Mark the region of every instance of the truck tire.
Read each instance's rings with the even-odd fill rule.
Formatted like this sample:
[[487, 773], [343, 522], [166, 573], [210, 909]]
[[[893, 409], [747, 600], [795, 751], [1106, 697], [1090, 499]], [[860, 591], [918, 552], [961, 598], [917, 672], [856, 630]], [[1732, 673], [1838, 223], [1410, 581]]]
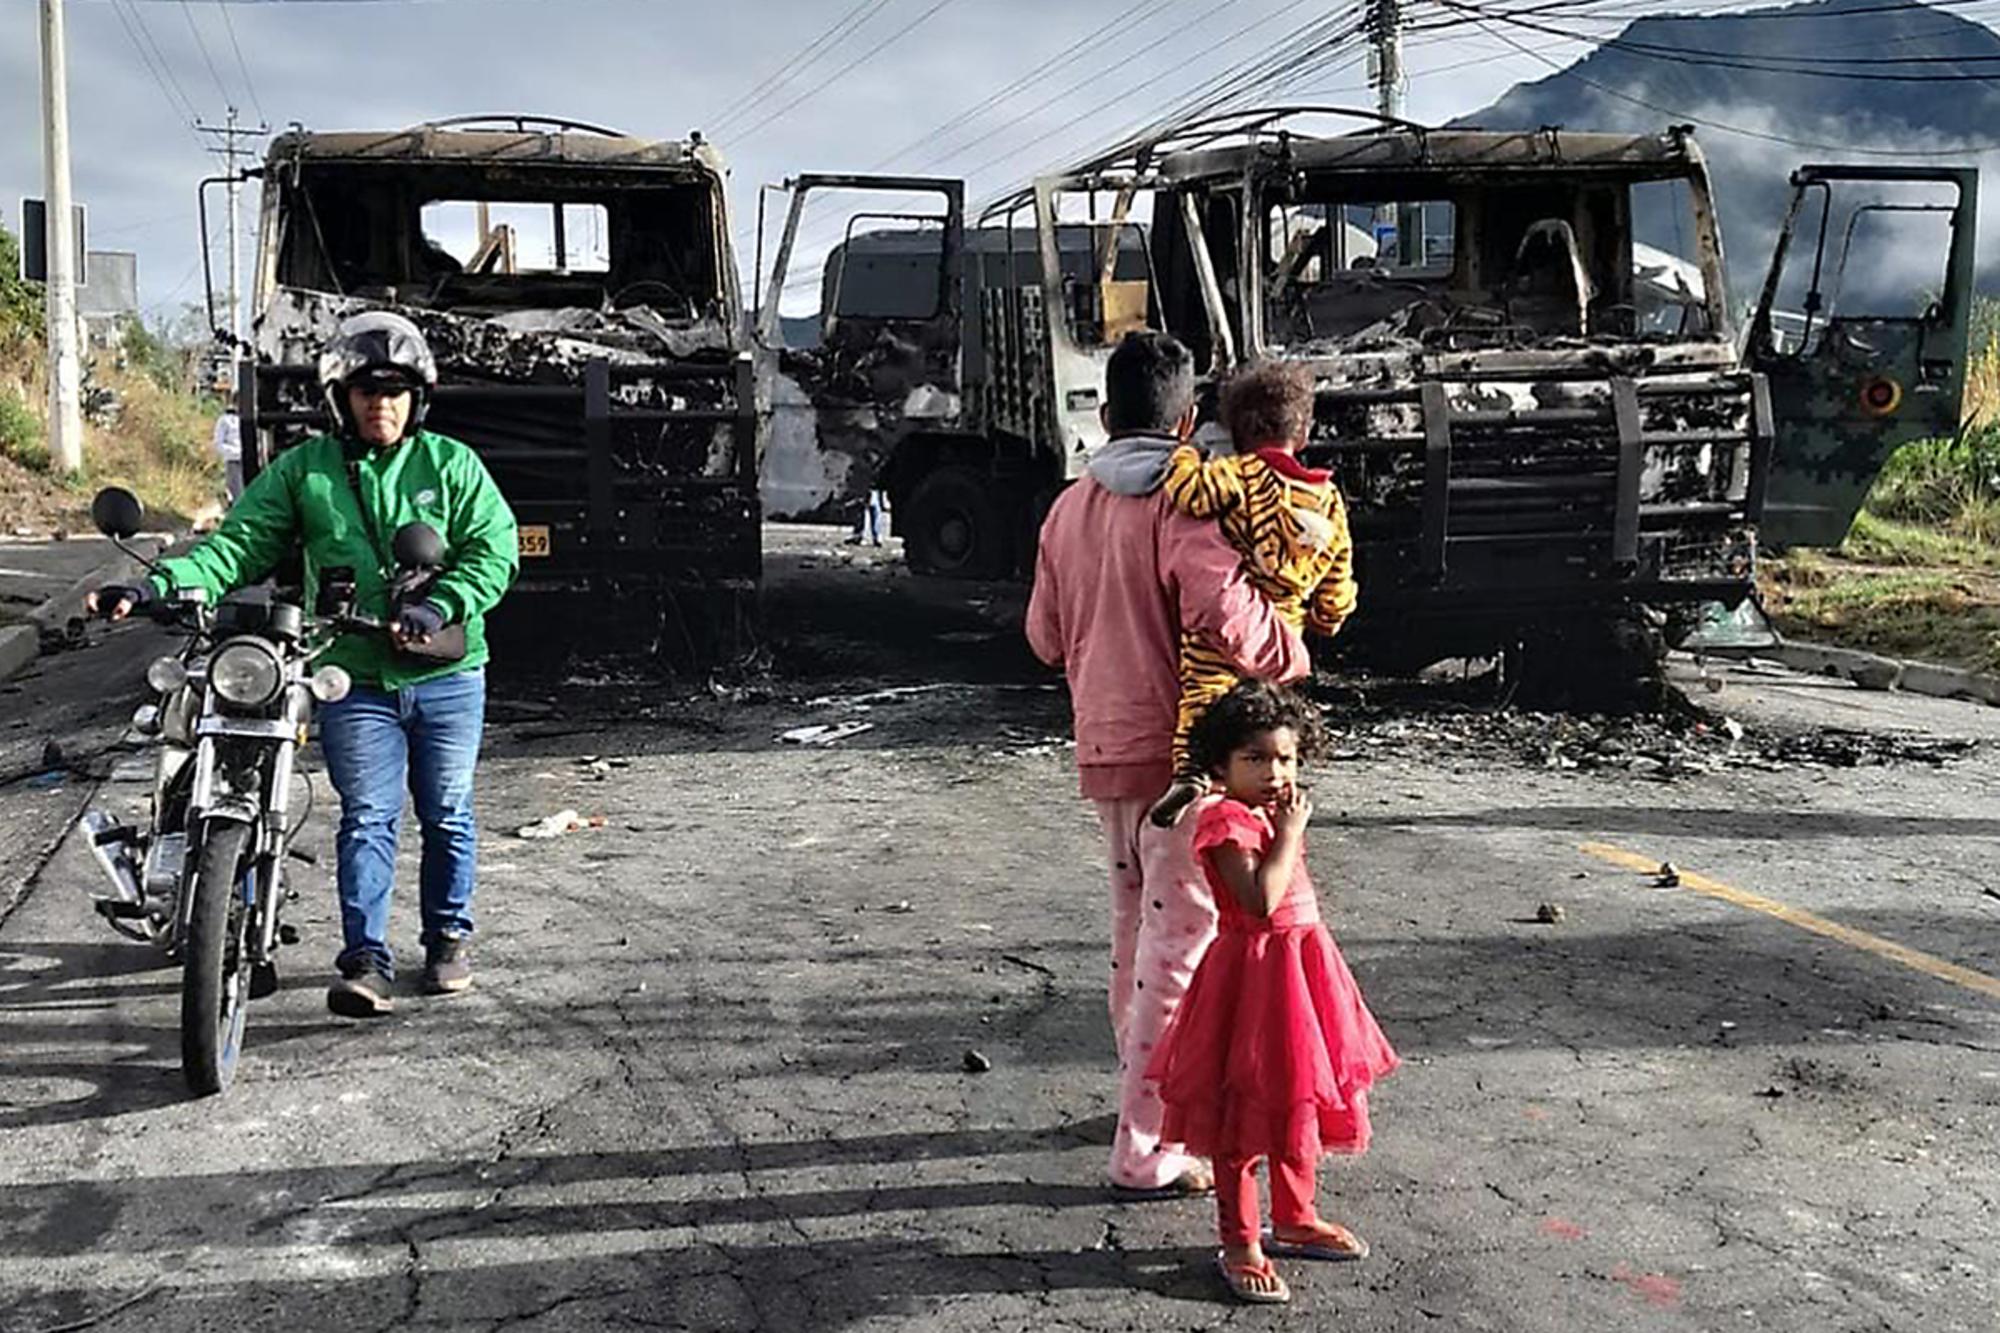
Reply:
[[193, 899], [184, 950], [181, 1016], [182, 1067], [187, 1087], [198, 1097], [223, 1091], [233, 1077], [243, 1036], [250, 975], [246, 934], [249, 914], [238, 887], [251, 832], [250, 827], [228, 821], [209, 824], [187, 889]]
[[904, 538], [905, 558], [913, 572], [959, 578], [1002, 578], [1011, 570], [1014, 533], [1007, 507], [993, 480], [968, 466], [950, 464], [931, 473], [916, 484], [905, 507]]

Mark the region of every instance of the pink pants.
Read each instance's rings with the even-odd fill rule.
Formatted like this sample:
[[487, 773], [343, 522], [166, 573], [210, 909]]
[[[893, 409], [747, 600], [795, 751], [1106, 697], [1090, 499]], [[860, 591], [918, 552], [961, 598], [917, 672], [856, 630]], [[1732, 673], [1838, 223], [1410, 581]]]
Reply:
[[1171, 1184], [1189, 1168], [1192, 1160], [1175, 1145], [1160, 1142], [1163, 1109], [1155, 1083], [1145, 1076], [1152, 1055], [1215, 932], [1214, 898], [1194, 861], [1190, 844], [1196, 819], [1191, 811], [1172, 831], [1153, 828], [1145, 818], [1154, 798], [1096, 801], [1110, 864], [1111, 968], [1109, 1004], [1120, 1069], [1120, 1111], [1108, 1171], [1114, 1184], [1143, 1190]]
[[[1225, 1246], [1247, 1246], [1258, 1238], [1261, 1230], [1258, 1192], [1255, 1174], [1258, 1158], [1220, 1160], [1214, 1164], [1220, 1242]], [[1295, 1229], [1311, 1228], [1315, 1221], [1316, 1164], [1272, 1157], [1268, 1161], [1272, 1201], [1271, 1214], [1274, 1225]]]

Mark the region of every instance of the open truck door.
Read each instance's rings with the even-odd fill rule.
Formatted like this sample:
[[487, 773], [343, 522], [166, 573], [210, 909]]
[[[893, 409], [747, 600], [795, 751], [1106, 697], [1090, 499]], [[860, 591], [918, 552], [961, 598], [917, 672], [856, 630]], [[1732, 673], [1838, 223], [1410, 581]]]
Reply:
[[[766, 516], [801, 521], [852, 521], [869, 502], [872, 491], [889, 489], [888, 469], [911, 436], [948, 435], [961, 429], [964, 223], [963, 182], [947, 178], [808, 173], [785, 183], [789, 201], [771, 270], [757, 291], [757, 330], [773, 421], [759, 479]], [[759, 269], [765, 220], [759, 203]]]
[[1760, 539], [1769, 546], [1832, 546], [1841, 542], [1885, 461], [1903, 443], [1954, 433], [1959, 428], [1974, 283], [1978, 172], [1970, 167], [1805, 166], [1792, 176], [1793, 197], [1748, 335], [1748, 361], [1768, 382], [1775, 433], [1773, 460], [1765, 487]]

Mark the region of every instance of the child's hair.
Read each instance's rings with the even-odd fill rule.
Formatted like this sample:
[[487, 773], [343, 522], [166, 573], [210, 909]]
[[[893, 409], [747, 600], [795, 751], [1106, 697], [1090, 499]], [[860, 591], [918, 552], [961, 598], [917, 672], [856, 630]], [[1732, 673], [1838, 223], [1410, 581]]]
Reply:
[[1312, 376], [1304, 366], [1295, 362], [1268, 360], [1253, 365], [1229, 379], [1223, 393], [1222, 417], [1239, 451], [1276, 442], [1302, 442], [1307, 438], [1314, 415], [1315, 392]]
[[1245, 679], [1213, 702], [1192, 725], [1188, 739], [1190, 759], [1206, 773], [1218, 773], [1227, 765], [1230, 755], [1255, 735], [1282, 727], [1291, 729], [1297, 739], [1301, 761], [1316, 759], [1325, 746], [1325, 731], [1317, 708], [1293, 692], [1266, 682]]

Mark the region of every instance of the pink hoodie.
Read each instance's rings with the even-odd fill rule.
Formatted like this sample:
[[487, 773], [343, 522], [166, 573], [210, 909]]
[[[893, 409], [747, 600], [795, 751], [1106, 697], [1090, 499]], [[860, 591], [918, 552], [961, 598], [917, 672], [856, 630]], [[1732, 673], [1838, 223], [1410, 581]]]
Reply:
[[1224, 649], [1245, 676], [1284, 682], [1306, 675], [1311, 665], [1305, 645], [1242, 575], [1239, 554], [1227, 544], [1217, 524], [1179, 514], [1161, 492], [1121, 496], [1085, 475], [1059, 495], [1041, 530], [1037, 569], [1025, 627], [1030, 646], [1045, 663], [1065, 668], [1072, 696], [1081, 792], [1090, 799], [1150, 798], [1164, 790], [1171, 777], [1171, 743], [1177, 716], [1179, 640], [1182, 629], [1200, 631]]

